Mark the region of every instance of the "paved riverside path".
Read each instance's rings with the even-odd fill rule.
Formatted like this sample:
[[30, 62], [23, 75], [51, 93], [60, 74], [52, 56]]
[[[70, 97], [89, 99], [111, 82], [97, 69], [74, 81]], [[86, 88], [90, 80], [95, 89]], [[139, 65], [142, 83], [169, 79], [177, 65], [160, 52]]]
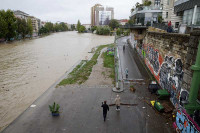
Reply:
[[[126, 79], [125, 73], [125, 69], [128, 68], [128, 80], [130, 80], [141, 79], [142, 77], [142, 75], [141, 75], [137, 65], [136, 64], [131, 52], [132, 52], [130, 48], [127, 43], [127, 38], [129, 37], [124, 37], [117, 39], [116, 43], [118, 48], [120, 63], [121, 69], [120, 67], [122, 74], [121, 72], [122, 79]], [[123, 52], [123, 47], [125, 44], [125, 49]]]
[[[144, 102], [145, 100], [149, 101], [156, 98], [147, 91], [147, 84], [143, 84], [141, 85], [135, 85], [136, 91], [135, 93], [130, 92], [130, 90], [126, 89], [122, 93], [116, 93], [111, 90], [113, 86], [98, 85], [100, 86], [84, 86], [82, 85], [78, 86], [74, 85], [66, 86], [55, 88], [55, 84], [50, 88], [40, 97], [33, 103], [36, 107], [30, 107], [23, 113], [2, 132], [5, 133], [172, 133], [172, 124], [154, 110], [148, 105]], [[129, 106], [121, 105], [121, 109], [119, 113], [115, 110], [115, 106], [110, 106], [110, 110], [107, 115], [107, 119], [105, 123], [103, 120], [103, 114], [101, 104], [104, 100], [107, 100], [108, 104], [114, 103], [114, 99], [116, 96], [116, 94], [120, 95], [122, 103], [133, 104], [138, 104], [135, 106]], [[59, 117], [52, 117], [49, 111], [48, 105], [53, 103], [54, 101], [60, 104], [61, 108], [61, 113]], [[134, 70], [132, 74], [129, 67], [130, 74], [130, 78], [144, 78], [144, 77], [137, 68], [137, 72], [137, 76], [133, 75], [136, 73]]]

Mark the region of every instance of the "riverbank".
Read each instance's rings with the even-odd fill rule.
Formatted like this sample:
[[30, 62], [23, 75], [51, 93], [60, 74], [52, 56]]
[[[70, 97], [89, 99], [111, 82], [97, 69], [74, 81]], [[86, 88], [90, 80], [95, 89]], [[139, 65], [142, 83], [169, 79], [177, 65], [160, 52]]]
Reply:
[[60, 33], [52, 34], [48, 36], [36, 39], [21, 41], [13, 42], [12, 45], [0, 45], [0, 85], [0, 128], [1, 130], [9, 124], [15, 119], [26, 109], [42, 94], [65, 73], [67, 73], [73, 65], [77, 63], [80, 60], [85, 60], [86, 56], [88, 57], [92, 56], [91, 49], [100, 45], [113, 43], [114, 37], [106, 36], [100, 36], [93, 34], [79, 34], [76, 32], [62, 32]]
[[[113, 73], [114, 71], [114, 56], [111, 57], [107, 55], [107, 52], [103, 51], [102, 50], [106, 48], [113, 48], [114, 46], [114, 44], [110, 44], [108, 45], [102, 45], [97, 48], [92, 57], [89, 61], [87, 60], [82, 60], [79, 65], [77, 65], [74, 69], [69, 75], [69, 76], [58, 84], [59, 85], [75, 84], [81, 84], [85, 82], [89, 77], [92, 71], [94, 64], [95, 66], [97, 62], [98, 63], [99, 56], [101, 55], [101, 59], [102, 57], [104, 61], [103, 60], [104, 67], [109, 67], [113, 70], [111, 70], [112, 74], [110, 74], [113, 79], [114, 79]], [[108, 73], [103, 71], [102, 71], [101, 75], [102, 74]], [[111, 64], [112, 67], [111, 68], [109, 64]], [[100, 74], [96, 74], [97, 77]], [[102, 67], [99, 68], [102, 69]]]

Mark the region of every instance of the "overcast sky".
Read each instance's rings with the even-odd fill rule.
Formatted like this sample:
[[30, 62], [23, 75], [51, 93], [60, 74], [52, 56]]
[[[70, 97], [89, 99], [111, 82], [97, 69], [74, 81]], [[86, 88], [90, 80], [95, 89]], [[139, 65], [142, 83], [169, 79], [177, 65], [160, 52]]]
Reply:
[[100, 5], [114, 7], [114, 18], [117, 19], [128, 19], [130, 14], [130, 10], [133, 6], [137, 2], [141, 3], [141, 0], [0, 0], [0, 9], [5, 9], [5, 10], [9, 9], [14, 10], [20, 10], [25, 12], [42, 20], [43, 21], [48, 21], [55, 22], [59, 21], [66, 22], [72, 24], [76, 24], [79, 18], [82, 24], [90, 24], [91, 7], [97, 3], [102, 4]]

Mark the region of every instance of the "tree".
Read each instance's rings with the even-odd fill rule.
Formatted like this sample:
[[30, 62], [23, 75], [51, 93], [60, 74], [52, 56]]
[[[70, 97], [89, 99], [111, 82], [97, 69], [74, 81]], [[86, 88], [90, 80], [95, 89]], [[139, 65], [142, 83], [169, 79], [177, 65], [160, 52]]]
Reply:
[[163, 19], [161, 15], [159, 15], [158, 18], [158, 23], [162, 23]]
[[108, 26], [98, 26], [96, 30], [96, 34], [103, 35], [109, 35], [110, 33], [110, 27]]
[[77, 30], [78, 32], [81, 25], [80, 21], [78, 19], [77, 26]]
[[79, 28], [78, 32], [81, 33], [85, 32], [86, 29], [85, 26], [81, 25]]
[[32, 22], [31, 18], [28, 18], [27, 23], [27, 34], [31, 36], [30, 37], [32, 36], [33, 32]]
[[119, 23], [116, 19], [112, 19], [109, 24], [110, 27], [114, 30], [114, 29], [119, 27]]
[[68, 29], [67, 25], [66, 24], [62, 22], [61, 24], [60, 22], [61, 31], [67, 31]]
[[116, 31], [116, 33], [119, 37], [121, 34], [121, 29], [119, 27]]
[[20, 34], [22, 38], [26, 38], [25, 37], [27, 33], [27, 28], [28, 30], [27, 25], [27, 23], [25, 19], [23, 19], [17, 18], [16, 24], [17, 28], [16, 31], [19, 38]]
[[9, 41], [10, 39], [15, 37], [16, 35], [16, 21], [15, 23], [16, 19], [13, 12], [10, 10], [5, 11], [7, 12], [3, 11], [2, 19], [4, 20], [3, 25], [7, 26], [5, 27], [7, 28], [0, 28], [0, 29], [4, 29], [5, 30], [4, 35], [5, 39]]
[[92, 33], [93, 32], [97, 29], [97, 26], [93, 26], [91, 29]]
[[8, 25], [5, 19], [6, 13], [4, 10], [1, 10], [0, 13], [0, 38], [5, 38], [7, 33], [8, 33]]
[[129, 21], [128, 19], [128, 24], [131, 25], [135, 24], [134, 23], [134, 22], [131, 18]]
[[48, 31], [49, 32], [53, 32], [54, 30], [54, 28], [53, 23], [49, 22], [47, 22], [44, 26]]
[[48, 33], [48, 29], [47, 29], [44, 27], [43, 27], [39, 29], [39, 33], [40, 35]]
[[146, 6], [150, 6], [151, 5], [151, 1], [146, 0], [143, 5]]
[[72, 31], [75, 30], [75, 25], [73, 24], [72, 23], [71, 28]]

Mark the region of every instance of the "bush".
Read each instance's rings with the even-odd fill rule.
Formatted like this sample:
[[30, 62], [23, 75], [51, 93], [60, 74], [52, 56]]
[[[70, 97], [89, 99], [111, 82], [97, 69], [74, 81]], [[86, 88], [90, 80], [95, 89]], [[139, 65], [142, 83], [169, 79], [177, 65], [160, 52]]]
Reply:
[[110, 27], [108, 26], [98, 26], [96, 30], [96, 34], [101, 35], [109, 35], [110, 33]]

